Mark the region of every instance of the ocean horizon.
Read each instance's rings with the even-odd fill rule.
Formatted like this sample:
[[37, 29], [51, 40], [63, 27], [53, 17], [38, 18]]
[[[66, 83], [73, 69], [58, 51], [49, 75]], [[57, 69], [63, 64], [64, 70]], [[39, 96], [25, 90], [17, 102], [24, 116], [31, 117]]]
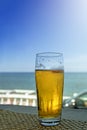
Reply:
[[[0, 72], [0, 90], [12, 90], [16, 89], [27, 90], [36, 90], [35, 79], [35, 72]], [[78, 93], [83, 91], [86, 90], [87, 86], [87, 72], [65, 72], [64, 75], [64, 90], [63, 95], [66, 96], [72, 96], [74, 92], [75, 93]]]

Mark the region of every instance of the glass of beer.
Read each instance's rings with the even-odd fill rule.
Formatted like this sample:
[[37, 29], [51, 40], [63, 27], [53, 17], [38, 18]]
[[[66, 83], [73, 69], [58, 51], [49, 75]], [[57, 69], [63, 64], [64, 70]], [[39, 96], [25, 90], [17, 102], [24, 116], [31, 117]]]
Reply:
[[35, 72], [36, 86], [37, 95], [38, 113], [38, 117], [41, 125], [50, 126], [58, 125], [59, 124], [61, 120], [62, 106], [63, 95], [64, 77], [64, 70], [63, 59], [63, 55], [62, 53], [48, 52], [43, 52], [45, 53], [40, 53], [36, 54]]

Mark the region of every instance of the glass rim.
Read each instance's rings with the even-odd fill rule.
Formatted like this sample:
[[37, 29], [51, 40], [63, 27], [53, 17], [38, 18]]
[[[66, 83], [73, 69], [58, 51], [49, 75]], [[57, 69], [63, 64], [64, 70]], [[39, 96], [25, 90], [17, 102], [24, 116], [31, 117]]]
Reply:
[[63, 53], [57, 52], [44, 52], [40, 53], [36, 53], [36, 56], [41, 57], [58, 57], [63, 56]]

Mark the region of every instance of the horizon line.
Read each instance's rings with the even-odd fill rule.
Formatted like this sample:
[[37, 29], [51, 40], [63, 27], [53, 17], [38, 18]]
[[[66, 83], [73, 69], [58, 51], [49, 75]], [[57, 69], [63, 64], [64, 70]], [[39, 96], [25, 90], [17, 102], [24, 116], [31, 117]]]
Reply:
[[[0, 71], [0, 73], [31, 73], [36, 71]], [[64, 71], [64, 73], [71, 73], [69, 72], [74, 73], [87, 73], [87, 71]]]

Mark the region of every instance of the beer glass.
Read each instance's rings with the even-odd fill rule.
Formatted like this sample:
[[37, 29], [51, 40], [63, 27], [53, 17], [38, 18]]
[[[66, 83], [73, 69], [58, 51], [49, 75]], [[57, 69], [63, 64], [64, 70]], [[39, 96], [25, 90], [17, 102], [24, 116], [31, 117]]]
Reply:
[[37, 96], [38, 112], [38, 116], [40, 123], [41, 124], [47, 126], [53, 126], [59, 124], [60, 120], [61, 120], [62, 104], [63, 94], [64, 76], [64, 70], [63, 59], [63, 55], [62, 53], [48, 52], [43, 52], [45, 53], [40, 53], [36, 54], [35, 72], [36, 86]]

